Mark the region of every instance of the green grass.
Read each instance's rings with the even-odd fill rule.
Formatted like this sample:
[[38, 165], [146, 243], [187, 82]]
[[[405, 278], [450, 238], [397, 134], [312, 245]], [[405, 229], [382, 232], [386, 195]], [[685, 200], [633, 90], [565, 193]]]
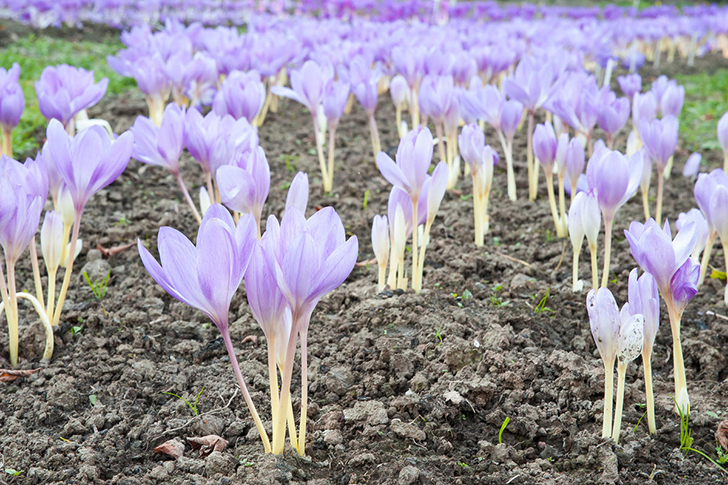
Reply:
[[105, 56], [115, 54], [124, 47], [119, 41], [103, 38], [98, 41], [77, 41], [32, 34], [22, 37], [11, 44], [0, 49], [0, 66], [10, 68], [15, 61], [21, 67], [20, 80], [24, 93], [26, 104], [20, 123], [13, 133], [13, 148], [16, 155], [33, 156], [40, 147], [36, 144], [36, 132], [45, 128], [47, 122], [38, 109], [34, 84], [45, 67], [49, 65], [66, 64], [94, 71], [96, 81], [104, 77], [109, 77], [107, 94], [117, 94], [135, 87], [135, 82], [131, 79], [121, 77], [108, 67]]
[[686, 145], [685, 147], [688, 151], [709, 150], [720, 150], [716, 132], [718, 120], [728, 109], [728, 70], [721, 69], [712, 74], [703, 73], [690, 75], [676, 75], [677, 82], [685, 87], [685, 105], [680, 117], [680, 134]]

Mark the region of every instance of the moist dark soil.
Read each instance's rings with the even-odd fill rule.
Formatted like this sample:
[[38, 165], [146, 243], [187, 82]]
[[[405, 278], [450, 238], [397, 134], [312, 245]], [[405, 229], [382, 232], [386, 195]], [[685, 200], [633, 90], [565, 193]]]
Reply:
[[[132, 161], [120, 179], [91, 199], [80, 226], [84, 245], [55, 340], [56, 350], [50, 366], [40, 366], [43, 335], [38, 319], [25, 309], [21, 316], [21, 369], [42, 368], [30, 377], [0, 385], [0, 466], [23, 472], [15, 478], [1, 470], [3, 483], [52, 484], [108, 483], [113, 484], [365, 484], [724, 484], [725, 475], [701, 456], [679, 452], [680, 428], [673, 406], [671, 338], [665, 307], [653, 357], [658, 433], [650, 437], [643, 416], [645, 399], [641, 359], [628, 366], [621, 444], [601, 439], [604, 370], [590, 333], [584, 293], [571, 292], [571, 243], [555, 237], [542, 175], [539, 200], [526, 201], [525, 133], [517, 135], [515, 155], [520, 200], [511, 203], [505, 195], [505, 169], [499, 165], [490, 204], [490, 230], [484, 248], [474, 247], [470, 180], [462, 177], [456, 191], [447, 192], [431, 234], [422, 293], [376, 291], [376, 264], [358, 266], [342, 286], [323, 299], [313, 314], [309, 339], [309, 435], [304, 459], [288, 447], [283, 456], [266, 455], [236, 383], [219, 332], [198, 312], [169, 297], [146, 273], [134, 247], [106, 259], [94, 247], [110, 248], [143, 240], [155, 249], [158, 227], [173, 226], [193, 238], [197, 227], [171, 176], [162, 169]], [[335, 206], [349, 233], [359, 236], [361, 262], [371, 261], [370, 222], [374, 214], [385, 213], [389, 185], [374, 166], [365, 113], [357, 106], [338, 128], [335, 188], [332, 194], [322, 193], [310, 116], [299, 104], [283, 100], [259, 132], [271, 166], [272, 182], [265, 213], [282, 214], [288, 181], [301, 169], [311, 177], [310, 213], [322, 206]], [[692, 407], [690, 424], [695, 447], [715, 457], [714, 433], [728, 402], [728, 329], [721, 282], [708, 279], [684, 314], [682, 336]], [[242, 286], [231, 306], [231, 331], [248, 387], [265, 424], [271, 428], [265, 338], [249, 312]], [[610, 285], [620, 305], [626, 300], [628, 272], [635, 266], [622, 230], [644, 214], [637, 194], [617, 214]], [[141, 94], [134, 92], [104, 99], [89, 115], [109, 120], [118, 133], [147, 111]], [[177, 461], [152, 452], [163, 441], [215, 434], [229, 441], [228, 448], [203, 459], [188, 446]], [[680, 176], [687, 154], [679, 152], [666, 192], [664, 214], [672, 220], [694, 206], [691, 181]], [[384, 149], [393, 155], [398, 144], [390, 98], [382, 97], [376, 113]], [[181, 170], [194, 195], [202, 181], [200, 167], [185, 154]], [[93, 282], [111, 274], [105, 297], [97, 300], [81, 275], [84, 270]], [[19, 289], [33, 288], [31, 266], [26, 258], [19, 267]], [[587, 248], [583, 248], [580, 273], [588, 290], [590, 278]], [[170, 391], [192, 401], [202, 388], [197, 415]], [[719, 167], [719, 153], [704, 153], [704, 169]], [[710, 264], [723, 268], [723, 253], [716, 247]], [[726, 66], [725, 60], [713, 56], [704, 62]], [[0, 349], [7, 350], [7, 332], [1, 332]], [[498, 140], [488, 131], [488, 141], [496, 146]], [[294, 381], [293, 394], [300, 394], [300, 383]]]

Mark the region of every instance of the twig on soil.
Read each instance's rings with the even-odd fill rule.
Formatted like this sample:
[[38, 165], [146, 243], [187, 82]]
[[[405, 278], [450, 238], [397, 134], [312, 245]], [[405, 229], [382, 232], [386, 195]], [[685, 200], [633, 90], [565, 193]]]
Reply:
[[707, 311], [706, 314], [712, 316], [725, 320], [728, 320], [728, 316], [723, 315], [716, 313], [712, 311]]
[[517, 474], [506, 482], [506, 485], [508, 485], [516, 479], [521, 476], [521, 474]]
[[181, 426], [164, 431], [163, 433], [156, 437], [151, 440], [153, 442], [163, 437], [168, 434], [184, 429], [193, 422], [197, 419], [205, 416], [217, 413], [227, 408], [231, 405], [233, 399], [237, 396], [238, 388], [235, 388], [235, 391], [225, 406], [208, 411], [200, 414], [192, 418], [185, 423]]
[[606, 444], [611, 443], [613, 443], [613, 439], [610, 437], [601, 443], [596, 446], [595, 449], [597, 449], [601, 447]]
[[529, 269], [533, 269], [532, 265], [529, 263], [514, 257], [505, 254], [497, 251], [494, 253], [505, 258], [513, 262], [519, 263], [529, 268]]
[[563, 243], [562, 244], [562, 250], [560, 259], [554, 271], [554, 273], [558, 272], [559, 269], [563, 262], [566, 248], [566, 246], [565, 242]]

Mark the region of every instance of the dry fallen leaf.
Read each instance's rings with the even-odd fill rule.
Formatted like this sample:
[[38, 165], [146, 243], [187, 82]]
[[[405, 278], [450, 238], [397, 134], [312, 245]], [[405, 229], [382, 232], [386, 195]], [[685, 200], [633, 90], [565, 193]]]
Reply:
[[123, 245], [113, 247], [108, 249], [103, 247], [100, 243], [97, 242], [96, 249], [100, 251], [104, 257], [110, 257], [122, 252], [125, 250], [130, 248], [135, 245], [135, 243], [131, 243]]
[[167, 455], [174, 458], [175, 460], [182, 456], [184, 452], [185, 444], [177, 438], [174, 438], [154, 448], [154, 452]]
[[720, 422], [715, 434], [715, 438], [720, 444], [724, 450], [728, 451], [728, 420]]
[[210, 435], [202, 437], [186, 438], [194, 450], [199, 450], [201, 457], [205, 457], [215, 451], [223, 451], [229, 442], [217, 435]]
[[25, 370], [18, 370], [0, 369], [0, 382], [10, 382], [20, 377], [26, 377], [40, 370], [40, 368], [35, 369]]
[[246, 344], [244, 343], [251, 342], [254, 346], [258, 346], [257, 345], [258, 336], [254, 335], [248, 335], [242, 340], [241, 344]]

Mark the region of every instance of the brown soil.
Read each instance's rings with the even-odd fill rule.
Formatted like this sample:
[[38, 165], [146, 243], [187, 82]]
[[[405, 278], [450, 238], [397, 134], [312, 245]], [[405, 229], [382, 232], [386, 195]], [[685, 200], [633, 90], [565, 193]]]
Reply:
[[[640, 359], [628, 371], [621, 444], [601, 440], [604, 371], [589, 330], [584, 293], [571, 293], [571, 244], [555, 238], [542, 176], [540, 198], [536, 203], [507, 201], [503, 166], [498, 168], [491, 200], [491, 230], [483, 249], [474, 247], [471, 200], [447, 193], [428, 246], [423, 293], [375, 292], [375, 267], [357, 267], [345, 284], [323, 300], [313, 315], [309, 340], [309, 439], [305, 459], [288, 450], [282, 458], [266, 455], [235, 382], [219, 333], [200, 313], [172, 299], [146, 274], [134, 247], [107, 260], [89, 247], [122, 245], [140, 238], [155, 248], [158, 226], [170, 225], [193, 237], [196, 225], [168, 173], [133, 161], [119, 180], [91, 200], [81, 226], [85, 246], [76, 266], [97, 280], [112, 272], [106, 297], [97, 301], [81, 277], [75, 277], [56, 337], [54, 361], [33, 376], [0, 385], [0, 459], [5, 467], [24, 472], [18, 478], [2, 473], [5, 483], [214, 484], [246, 483], [371, 484], [686, 484], [723, 483], [725, 474], [696, 454], [684, 456], [679, 449], [679, 421], [672, 411], [671, 339], [665, 308], [653, 358], [658, 434], [648, 437], [641, 404], [645, 402]], [[358, 108], [339, 125], [334, 195], [322, 194], [309, 116], [299, 104], [284, 101], [259, 132], [271, 165], [272, 181], [267, 213], [281, 214], [287, 185], [297, 170], [309, 171], [312, 182], [310, 207], [334, 205], [350, 233], [359, 236], [361, 261], [373, 258], [369, 237], [371, 217], [385, 211], [389, 186], [373, 164], [365, 114]], [[714, 456], [714, 432], [726, 409], [728, 325], [714, 314], [725, 314], [720, 283], [709, 279], [684, 314], [682, 334], [692, 405], [691, 425], [695, 447]], [[264, 421], [270, 422], [264, 336], [249, 313], [242, 288], [233, 303], [231, 330], [249, 388]], [[620, 304], [626, 300], [627, 273], [635, 266], [621, 231], [643, 212], [637, 196], [617, 213], [611, 287]], [[168, 439], [217, 434], [231, 442], [226, 450], [202, 460], [187, 446], [184, 457], [174, 461], [153, 453], [153, 448]], [[104, 99], [89, 115], [108, 119], [119, 133], [147, 110], [139, 93]], [[666, 190], [665, 213], [671, 219], [694, 206], [692, 183], [679, 175], [686, 156], [680, 153]], [[27, 312], [21, 319], [21, 368], [37, 368], [42, 346], [41, 325]], [[384, 149], [392, 155], [397, 144], [391, 100], [382, 97], [377, 113]], [[525, 195], [525, 137], [520, 132], [515, 153], [520, 196]], [[199, 167], [185, 155], [182, 173], [195, 192], [201, 180]], [[167, 390], [192, 400], [204, 385], [197, 417]], [[32, 288], [31, 267], [25, 259], [19, 267], [19, 288]], [[583, 255], [579, 274], [589, 281], [589, 263]], [[719, 154], [705, 153], [709, 167], [719, 166]], [[724, 254], [716, 249], [711, 263], [722, 268]], [[458, 189], [469, 195], [471, 182], [463, 178]], [[506, 417], [511, 419], [498, 445], [498, 432]], [[545, 311], [534, 311], [548, 290]], [[1, 332], [0, 349], [7, 349], [7, 332]], [[257, 345], [243, 339], [257, 335]]]

